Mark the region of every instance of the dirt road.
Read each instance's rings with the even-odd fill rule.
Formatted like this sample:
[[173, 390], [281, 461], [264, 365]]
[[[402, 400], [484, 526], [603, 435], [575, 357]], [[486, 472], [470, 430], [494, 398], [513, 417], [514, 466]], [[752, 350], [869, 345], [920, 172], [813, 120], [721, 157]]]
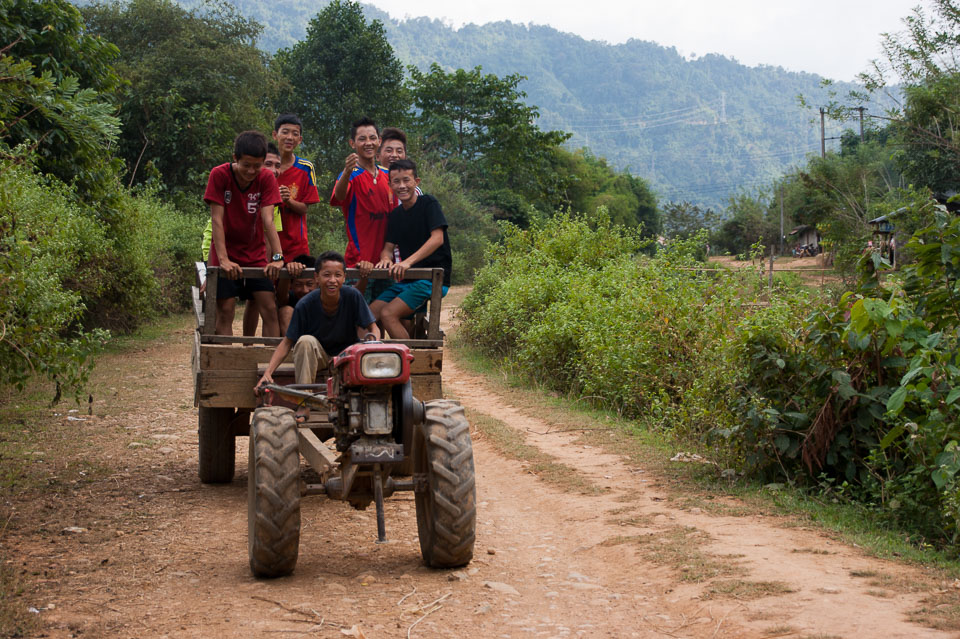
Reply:
[[197, 432], [189, 374], [191, 330], [188, 326], [142, 351], [107, 358], [101, 365], [93, 417], [51, 416], [51, 426], [57, 437], [83, 437], [82, 455], [59, 457], [52, 451], [34, 451], [49, 475], [48, 486], [6, 504], [10, 516], [2, 543], [28, 586], [21, 600], [39, 611], [41, 636], [52, 637], [647, 637], [951, 637], [906, 620], [925, 595], [909, 585], [923, 581], [908, 568], [869, 558], [812, 530], [784, 526], [774, 518], [710, 514], [696, 509], [681, 510], [657, 488], [656, 477], [594, 447], [587, 447], [572, 433], [559, 433], [525, 407], [509, 405], [479, 377], [466, 373], [449, 357], [444, 365], [444, 387], [466, 405], [469, 414], [489, 413], [524, 433], [529, 444], [546, 450], [604, 491], [596, 495], [562, 492], [496, 452], [482, 432], [475, 435], [479, 520], [475, 561], [461, 571], [433, 571], [421, 566], [412, 494], [399, 494], [387, 501], [388, 544], [376, 545], [375, 514], [321, 498], [305, 498], [299, 563], [293, 576], [273, 581], [254, 581], [246, 564], [246, 438], [237, 439], [238, 471], [233, 484], [202, 486], [196, 476]]

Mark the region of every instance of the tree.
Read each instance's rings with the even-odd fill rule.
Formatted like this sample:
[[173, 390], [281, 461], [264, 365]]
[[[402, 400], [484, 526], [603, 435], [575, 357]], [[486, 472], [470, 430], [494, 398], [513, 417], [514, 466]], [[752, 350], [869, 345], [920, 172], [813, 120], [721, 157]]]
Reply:
[[908, 84], [914, 84], [946, 75], [953, 75], [960, 71], [960, 6], [953, 0], [929, 0], [932, 16], [920, 6], [916, 7], [911, 15], [904, 18], [905, 31], [884, 34], [882, 40], [883, 59], [872, 61], [869, 70], [859, 75], [859, 79], [871, 90], [883, 89], [891, 82], [899, 81]]
[[34, 152], [33, 159], [41, 171], [51, 173], [67, 183], [75, 183], [81, 196], [97, 199], [109, 196], [116, 168], [106, 159], [108, 146], [116, 137], [118, 122], [112, 115], [113, 107], [102, 92], [113, 90], [118, 80], [110, 63], [118, 53], [116, 47], [86, 33], [79, 11], [65, 0], [0, 0], [0, 138], [10, 149], [21, 145]]
[[131, 185], [157, 176], [169, 190], [194, 197], [203, 187], [210, 167], [229, 159], [234, 136], [241, 130], [267, 127], [272, 120], [265, 106], [278, 85], [267, 68], [265, 55], [255, 45], [261, 26], [242, 17], [224, 0], [206, 0], [199, 9], [187, 11], [170, 0], [132, 0], [127, 3], [96, 4], [82, 9], [90, 31], [114, 43], [121, 49], [117, 69], [124, 82], [116, 93], [125, 135], [118, 141], [117, 153], [127, 164], [127, 180]]
[[677, 203], [671, 202], [663, 207], [662, 223], [663, 233], [667, 238], [688, 239], [692, 237], [701, 229], [712, 230], [717, 221], [717, 214], [712, 209], [700, 207], [689, 202], [681, 202]]
[[644, 236], [656, 235], [660, 230], [660, 220], [656, 196], [644, 179], [631, 175], [628, 171], [616, 172], [604, 158], [598, 158], [584, 148], [572, 153], [558, 148], [556, 164], [550, 169], [565, 176], [565, 203], [574, 212], [593, 214], [601, 206], [605, 207], [612, 222], [628, 227], [642, 226]]
[[[505, 190], [527, 202], [551, 210], [563, 202], [565, 176], [544, 169], [554, 163], [557, 146], [569, 138], [569, 134], [557, 131], [543, 132], [535, 123], [539, 116], [538, 108], [524, 104], [525, 93], [517, 87], [526, 78], [516, 73], [500, 78], [493, 74], [483, 74], [480, 66], [468, 71], [461, 69], [448, 73], [434, 63], [427, 74], [409, 66], [410, 80], [408, 85], [418, 112], [416, 124], [424, 139], [424, 151], [444, 161], [464, 176], [466, 184], [487, 193], [486, 202], [502, 207], [508, 199]], [[523, 201], [507, 205], [514, 209], [501, 216], [524, 225], [527, 219], [522, 215]]]
[[883, 59], [873, 61], [869, 70], [858, 77], [871, 92], [885, 90], [890, 84], [899, 82], [905, 99], [901, 107], [891, 110], [889, 120], [899, 165], [907, 179], [915, 185], [928, 187], [936, 191], [960, 190], [960, 124], [956, 116], [960, 101], [960, 4], [952, 0], [931, 0], [929, 13], [919, 6], [903, 20], [907, 30], [897, 33], [885, 34], [882, 41]]
[[889, 163], [890, 150], [873, 142], [858, 145], [849, 152], [838, 154], [830, 153], [824, 158], [814, 158], [797, 175], [803, 186], [806, 205], [795, 218], [801, 223], [817, 224], [824, 237], [839, 241], [859, 238], [869, 231], [869, 220], [890, 210], [886, 204], [886, 197], [900, 187], [899, 175]]
[[718, 252], [727, 252], [734, 255], [747, 254], [754, 243], [760, 241], [766, 246], [779, 246], [779, 214], [775, 220], [768, 199], [765, 195], [754, 196], [741, 193], [731, 197], [725, 211], [727, 218], [720, 225], [718, 230], [711, 235], [711, 241]]
[[912, 183], [925, 186], [935, 191], [960, 191], [960, 124], [957, 120], [957, 114], [960, 107], [960, 72], [948, 75], [944, 74], [903, 88], [905, 102], [901, 115], [891, 126], [900, 149], [896, 151], [895, 157], [906, 178]]
[[318, 168], [333, 176], [342, 168], [345, 155], [349, 152], [346, 139], [351, 123], [365, 115], [371, 117], [381, 126], [404, 126], [409, 104], [402, 83], [403, 69], [387, 40], [382, 23], [377, 19], [368, 24], [360, 4], [349, 0], [333, 0], [309, 23], [306, 38], [292, 47], [278, 51], [275, 60], [275, 68], [290, 83], [286, 91], [276, 101], [277, 110], [297, 113], [304, 123], [304, 140], [315, 151]]

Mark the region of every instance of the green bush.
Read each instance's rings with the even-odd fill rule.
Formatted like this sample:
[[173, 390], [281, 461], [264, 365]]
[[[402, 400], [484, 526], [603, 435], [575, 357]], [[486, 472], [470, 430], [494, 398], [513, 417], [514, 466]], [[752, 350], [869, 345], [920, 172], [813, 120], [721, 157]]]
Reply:
[[40, 175], [26, 163], [0, 163], [0, 363], [0, 386], [12, 384], [20, 388], [34, 375], [56, 380], [61, 386], [78, 389], [86, 378], [91, 356], [108, 334], [102, 328], [131, 329], [151, 316], [185, 307], [202, 226], [202, 218], [181, 213], [149, 191], [135, 195], [118, 187], [118, 208], [105, 213], [80, 204], [73, 189], [53, 178]]
[[488, 254], [490, 264], [480, 271], [461, 309], [464, 338], [540, 383], [640, 419], [647, 426], [668, 429], [685, 445], [707, 447], [715, 459], [757, 477], [803, 483], [815, 491], [843, 486], [843, 496], [873, 507], [878, 518], [896, 522], [921, 538], [956, 544], [960, 533], [960, 219], [937, 207], [922, 214], [935, 222], [917, 231], [907, 246], [917, 260], [894, 276], [876, 253], [859, 257], [860, 283], [831, 303], [787, 282], [761, 292], [748, 275], [733, 271], [705, 272], [694, 257], [702, 238], [670, 243], [650, 258], [639, 253], [640, 244], [633, 235], [601, 219], [598, 223], [558, 216], [522, 231], [512, 227]]
[[107, 336], [103, 331], [85, 332], [78, 327], [85, 308], [83, 297], [100, 295], [104, 263], [96, 258], [109, 250], [109, 244], [103, 228], [76, 205], [68, 188], [54, 179], [45, 179], [23, 165], [0, 163], [0, 325], [0, 386], [13, 385], [20, 389], [34, 375], [57, 381], [58, 387], [76, 389], [85, 381], [91, 356]]
[[490, 265], [479, 271], [474, 289], [462, 305], [462, 332], [469, 341], [517, 366], [522, 372], [558, 390], [585, 396], [629, 416], [654, 416], [657, 424], [668, 425], [687, 433], [692, 419], [676, 422], [681, 406], [697, 414], [697, 423], [709, 421], [708, 399], [694, 396], [705, 375], [722, 378], [724, 373], [715, 371], [725, 363], [723, 348], [727, 334], [742, 313], [740, 273], [730, 272], [713, 273], [701, 270], [695, 256], [704, 237], [672, 242], [648, 258], [636, 233], [612, 224], [602, 211], [597, 218], [558, 216], [524, 230], [508, 227], [503, 240], [489, 252]]
[[87, 308], [84, 320], [85, 325], [130, 331], [146, 320], [161, 314], [185, 308], [189, 297], [189, 285], [193, 282], [194, 262], [200, 258], [200, 243], [205, 218], [200, 213], [192, 214], [183, 213], [162, 199], [157, 191], [149, 190], [133, 193], [118, 185], [117, 208], [105, 215], [87, 209], [86, 215], [97, 220], [108, 243], [92, 256], [98, 266], [98, 277], [78, 283]]
[[713, 432], [740, 448], [752, 471], [795, 479], [816, 479], [831, 486], [846, 483], [848, 496], [875, 507], [880, 516], [912, 528], [925, 537], [956, 543], [960, 535], [960, 450], [960, 371], [958, 353], [960, 250], [960, 220], [941, 209], [931, 217], [935, 223], [919, 230], [908, 244], [916, 259], [897, 276], [886, 274], [884, 286], [879, 285], [876, 268], [884, 266], [877, 253], [860, 257], [861, 283], [833, 305], [820, 307], [793, 333], [764, 326], [744, 335], [747, 339], [737, 348], [740, 362], [734, 413], [745, 416], [743, 421]]
[[440, 204], [449, 225], [448, 231], [451, 247], [453, 268], [452, 283], [456, 285], [473, 282], [476, 271], [484, 264], [484, 252], [489, 242], [498, 236], [498, 230], [493, 220], [492, 212], [480, 204], [464, 189], [460, 177], [455, 173], [425, 162], [418, 167], [418, 172], [422, 180], [421, 187], [424, 192], [436, 197]]

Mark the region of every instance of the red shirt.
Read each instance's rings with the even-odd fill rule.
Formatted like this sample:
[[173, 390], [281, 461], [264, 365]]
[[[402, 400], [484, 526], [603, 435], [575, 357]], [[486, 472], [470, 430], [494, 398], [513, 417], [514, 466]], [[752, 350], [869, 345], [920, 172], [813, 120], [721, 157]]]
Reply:
[[[278, 184], [289, 188], [292, 199], [308, 205], [320, 202], [318, 191], [316, 185], [314, 166], [310, 162], [296, 156], [293, 165], [282, 173], [278, 179]], [[279, 237], [283, 253], [286, 261], [302, 255], [308, 255], [309, 251], [306, 222], [306, 215], [298, 215], [283, 204], [280, 211], [283, 231], [279, 231]]]
[[378, 175], [376, 181], [371, 173], [358, 166], [353, 171], [350, 177], [347, 194], [343, 201], [338, 201], [335, 196], [335, 188], [330, 200], [331, 206], [338, 206], [343, 210], [348, 240], [344, 256], [347, 267], [355, 267], [358, 261], [378, 262], [384, 245], [388, 214], [398, 205], [394, 195], [389, 186], [389, 172], [381, 167], [377, 167]]
[[[225, 163], [211, 170], [204, 198], [208, 204], [217, 204], [224, 207], [223, 221], [226, 249], [230, 260], [242, 266], [261, 267], [267, 265], [267, 258], [262, 220], [260, 213], [263, 207], [281, 204], [277, 181], [272, 171], [264, 168], [244, 190], [239, 187], [230, 163]], [[218, 266], [219, 262], [215, 244], [209, 255], [210, 266]]]

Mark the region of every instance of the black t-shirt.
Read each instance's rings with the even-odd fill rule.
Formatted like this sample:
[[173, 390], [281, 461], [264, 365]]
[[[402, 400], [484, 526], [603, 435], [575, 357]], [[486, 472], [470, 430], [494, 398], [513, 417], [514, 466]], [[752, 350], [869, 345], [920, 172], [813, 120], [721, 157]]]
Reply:
[[409, 209], [404, 209], [402, 205], [393, 210], [388, 217], [388, 224], [385, 241], [397, 245], [402, 261], [417, 251], [429, 238], [433, 229], [443, 228], [443, 244], [432, 254], [412, 265], [412, 268], [427, 268], [442, 267], [444, 271], [443, 286], [450, 286], [452, 258], [447, 229], [448, 225], [439, 203], [433, 196], [426, 194], [419, 194], [415, 204]]
[[348, 346], [359, 341], [356, 328], [368, 326], [376, 322], [361, 293], [352, 287], [344, 285], [340, 291], [340, 297], [336, 315], [328, 315], [323, 308], [320, 289], [312, 291], [303, 297], [295, 307], [286, 335], [294, 344], [303, 335], [308, 334], [316, 337], [328, 355], [332, 358]]

